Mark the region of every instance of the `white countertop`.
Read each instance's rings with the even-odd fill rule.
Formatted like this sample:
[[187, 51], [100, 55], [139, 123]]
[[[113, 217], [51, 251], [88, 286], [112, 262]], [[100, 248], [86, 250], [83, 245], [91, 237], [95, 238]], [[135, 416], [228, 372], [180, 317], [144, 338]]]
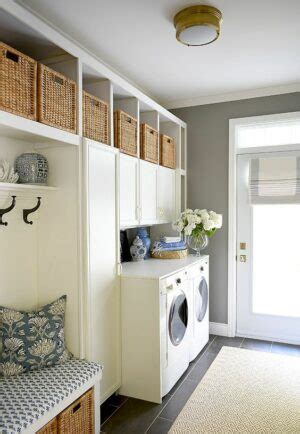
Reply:
[[122, 263], [121, 268], [121, 277], [129, 278], [140, 278], [161, 279], [192, 265], [209, 258], [208, 255], [202, 255], [201, 257], [197, 257], [189, 254], [186, 258], [182, 259], [152, 259], [152, 258], [139, 262], [128, 262]]

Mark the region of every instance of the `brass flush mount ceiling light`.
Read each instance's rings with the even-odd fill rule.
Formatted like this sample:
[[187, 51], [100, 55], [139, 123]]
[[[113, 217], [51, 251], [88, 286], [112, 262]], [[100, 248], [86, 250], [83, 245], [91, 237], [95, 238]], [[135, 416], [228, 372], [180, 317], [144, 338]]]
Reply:
[[174, 18], [174, 25], [176, 29], [176, 37], [178, 41], [188, 46], [200, 46], [210, 44], [218, 38], [220, 33], [220, 25], [222, 18], [221, 12], [216, 7], [205, 5], [195, 5], [186, 8], [177, 13]]

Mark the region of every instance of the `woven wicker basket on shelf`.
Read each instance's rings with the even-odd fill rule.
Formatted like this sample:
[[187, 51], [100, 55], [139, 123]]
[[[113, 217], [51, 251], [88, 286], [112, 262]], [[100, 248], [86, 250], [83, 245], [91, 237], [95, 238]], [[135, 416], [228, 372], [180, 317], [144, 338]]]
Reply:
[[158, 132], [150, 126], [146, 124], [140, 124], [140, 157], [145, 160], [157, 164], [159, 159], [158, 146]]
[[63, 75], [42, 64], [38, 64], [38, 120], [42, 123], [61, 129], [74, 133], [77, 133], [77, 106], [76, 83]]
[[58, 433], [87, 434], [94, 434], [94, 402], [93, 389], [90, 389], [76, 401], [73, 403], [65, 410], [58, 415]]
[[176, 160], [175, 143], [174, 138], [168, 136], [161, 133], [160, 138], [160, 164], [163, 166], [174, 169], [176, 168]]
[[57, 434], [58, 432], [57, 418], [54, 418], [44, 426], [38, 431], [37, 430], [37, 434]]
[[36, 106], [36, 88], [37, 66], [37, 62], [29, 57], [1, 42], [0, 43], [0, 109], [35, 121], [37, 117]]
[[108, 118], [109, 111], [109, 107], [107, 103], [96, 97], [84, 91], [83, 94], [83, 133], [84, 137], [104, 143], [108, 145], [109, 139]]
[[114, 112], [114, 143], [117, 148], [122, 152], [132, 156], [137, 156], [137, 120], [131, 116], [121, 110]]
[[188, 249], [183, 249], [185, 250], [166, 251], [154, 252], [151, 253], [151, 257], [157, 259], [180, 259], [185, 258], [188, 254]]

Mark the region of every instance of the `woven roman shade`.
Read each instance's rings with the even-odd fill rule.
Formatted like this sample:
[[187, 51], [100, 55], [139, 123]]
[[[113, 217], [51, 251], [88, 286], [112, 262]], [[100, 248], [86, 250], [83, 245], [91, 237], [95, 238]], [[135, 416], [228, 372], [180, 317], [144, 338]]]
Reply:
[[251, 204], [277, 204], [300, 203], [300, 157], [293, 155], [284, 156], [280, 155], [276, 156], [272, 156], [255, 158], [251, 159], [249, 178], [249, 195]]

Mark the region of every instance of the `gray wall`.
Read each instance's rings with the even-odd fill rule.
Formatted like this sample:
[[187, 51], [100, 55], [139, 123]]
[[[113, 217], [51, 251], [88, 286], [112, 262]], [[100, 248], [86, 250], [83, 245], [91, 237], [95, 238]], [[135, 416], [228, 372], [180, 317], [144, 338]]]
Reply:
[[210, 276], [210, 289], [211, 293], [210, 304], [210, 321], [223, 323], [227, 323], [227, 297], [228, 293], [227, 278], [228, 218], [228, 153], [229, 119], [287, 112], [300, 111], [300, 92], [288, 94], [213, 104], [171, 110], [174, 114], [188, 123], [188, 208], [209, 208], [223, 214], [223, 228], [211, 239], [207, 252], [210, 256], [211, 269]]

